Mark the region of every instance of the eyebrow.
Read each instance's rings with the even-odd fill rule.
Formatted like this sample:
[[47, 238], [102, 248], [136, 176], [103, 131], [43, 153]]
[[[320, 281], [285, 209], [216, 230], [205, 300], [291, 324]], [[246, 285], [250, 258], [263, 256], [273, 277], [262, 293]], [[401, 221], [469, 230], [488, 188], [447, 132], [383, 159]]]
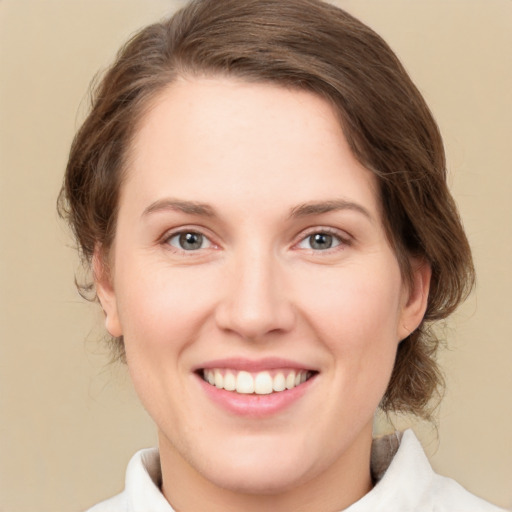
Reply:
[[216, 216], [214, 209], [210, 205], [203, 203], [191, 201], [180, 200], [169, 198], [164, 198], [154, 202], [145, 209], [142, 214], [142, 218], [152, 213], [171, 210], [174, 211], [179, 211], [188, 214], [202, 216], [212, 217]]
[[317, 202], [308, 202], [297, 206], [291, 209], [289, 216], [291, 218], [297, 218], [328, 213], [330, 212], [342, 210], [349, 210], [357, 212], [365, 216], [369, 220], [373, 223], [373, 218], [369, 211], [364, 207], [357, 203], [343, 199], [334, 199], [332, 200]]
[[[315, 201], [304, 203], [292, 208], [289, 213], [289, 218], [300, 218], [314, 215], [318, 215], [341, 210], [350, 210], [360, 213], [373, 223], [373, 218], [369, 211], [361, 205], [357, 203], [343, 199], [334, 199], [331, 200], [315, 202]], [[168, 198], [164, 198], [154, 202], [143, 211], [142, 217], [158, 212], [171, 210], [172, 211], [179, 211], [187, 214], [199, 216], [213, 217], [217, 216], [214, 208], [205, 203]]]

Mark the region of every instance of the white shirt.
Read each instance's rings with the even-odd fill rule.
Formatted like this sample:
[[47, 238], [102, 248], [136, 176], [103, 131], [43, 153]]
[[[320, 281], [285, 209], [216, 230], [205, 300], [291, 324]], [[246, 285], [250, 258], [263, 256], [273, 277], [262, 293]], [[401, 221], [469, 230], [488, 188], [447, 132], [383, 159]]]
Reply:
[[[395, 434], [374, 440], [372, 447], [371, 471], [376, 484], [372, 490], [358, 501], [347, 508], [345, 512], [502, 512], [505, 511], [471, 494], [453, 480], [434, 473], [420, 444], [412, 430], [407, 430], [402, 434]], [[93, 507], [87, 512], [175, 512], [160, 490], [161, 474], [158, 450], [155, 448], [138, 451], [129, 462], [126, 474], [125, 490], [120, 494]]]

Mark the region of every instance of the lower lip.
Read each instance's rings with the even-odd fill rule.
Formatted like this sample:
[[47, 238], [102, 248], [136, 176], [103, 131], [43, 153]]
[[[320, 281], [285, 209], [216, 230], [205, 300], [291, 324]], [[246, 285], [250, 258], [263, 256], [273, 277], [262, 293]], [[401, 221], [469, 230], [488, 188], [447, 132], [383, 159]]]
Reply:
[[317, 376], [316, 374], [302, 384], [291, 389], [264, 395], [250, 394], [242, 394], [218, 388], [206, 382], [198, 374], [197, 378], [204, 391], [212, 401], [234, 415], [258, 418], [274, 415], [290, 407], [300, 399], [310, 388]]

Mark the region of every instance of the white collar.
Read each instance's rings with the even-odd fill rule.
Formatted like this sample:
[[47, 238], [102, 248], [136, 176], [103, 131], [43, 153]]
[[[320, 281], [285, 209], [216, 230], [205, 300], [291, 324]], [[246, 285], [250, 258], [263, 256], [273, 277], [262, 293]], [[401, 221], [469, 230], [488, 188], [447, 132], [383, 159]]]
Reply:
[[[420, 444], [412, 430], [406, 430], [403, 434], [397, 433], [373, 440], [372, 449], [371, 470], [376, 484], [372, 490], [358, 501], [347, 508], [345, 512], [495, 512], [502, 510], [472, 495], [452, 480], [435, 474]], [[139, 451], [132, 458], [126, 471], [126, 487], [123, 493], [92, 509], [98, 512], [114, 510], [122, 510], [128, 512], [175, 512], [160, 491], [161, 481], [161, 473], [158, 449], [154, 448]]]

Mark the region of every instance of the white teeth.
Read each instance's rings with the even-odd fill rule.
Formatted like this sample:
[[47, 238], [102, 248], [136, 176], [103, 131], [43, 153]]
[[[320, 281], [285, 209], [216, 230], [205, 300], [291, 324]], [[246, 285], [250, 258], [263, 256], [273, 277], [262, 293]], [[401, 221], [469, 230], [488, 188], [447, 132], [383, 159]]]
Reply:
[[203, 372], [203, 379], [213, 386], [230, 391], [235, 391], [241, 394], [253, 394], [264, 395], [291, 389], [303, 383], [307, 380], [311, 373], [305, 370], [297, 371], [290, 370], [288, 371], [278, 371], [273, 378], [269, 371], [265, 371], [252, 374], [246, 371], [242, 371], [215, 369], [205, 369]]
[[230, 391], [234, 391], [236, 388], [236, 379], [232, 372], [227, 372], [224, 377], [224, 389]]
[[273, 390], [277, 392], [282, 391], [287, 388], [286, 387], [286, 381], [284, 376], [283, 373], [279, 373], [274, 377], [273, 382]]
[[251, 374], [245, 371], [240, 371], [237, 376], [236, 383], [236, 389], [237, 393], [248, 394], [254, 393], [254, 380]]
[[268, 372], [261, 372], [256, 375], [254, 382], [254, 389], [256, 394], [268, 394], [272, 393], [273, 389], [273, 380]]
[[223, 388], [224, 380], [222, 373], [218, 370], [215, 370], [214, 375], [214, 383], [217, 388]]
[[286, 389], [293, 389], [295, 386], [295, 372], [290, 372], [286, 378]]

